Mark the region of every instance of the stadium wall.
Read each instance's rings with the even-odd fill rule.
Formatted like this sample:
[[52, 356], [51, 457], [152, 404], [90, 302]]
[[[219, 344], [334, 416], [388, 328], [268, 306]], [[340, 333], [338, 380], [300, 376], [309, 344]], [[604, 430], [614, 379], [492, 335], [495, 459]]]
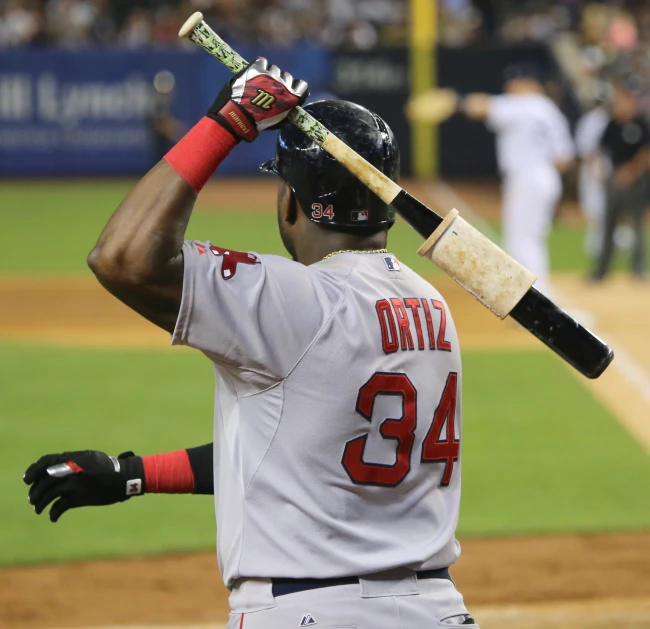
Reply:
[[[144, 172], [162, 157], [160, 146], [154, 139], [154, 102], [153, 77], [161, 70], [169, 70], [176, 77], [176, 88], [170, 106], [171, 114], [187, 129], [204, 113], [222, 83], [228, 79], [228, 70], [201, 50], [190, 49], [132, 51], [103, 49], [69, 51], [57, 50], [11, 51], [0, 54], [0, 177], [95, 176], [136, 175]], [[402, 150], [404, 175], [412, 174], [410, 129], [402, 111], [409, 94], [409, 50], [399, 47], [368, 51], [329, 51], [314, 45], [272, 48], [250, 44], [235, 46], [248, 59], [260, 54], [309, 82], [313, 99], [332, 94], [367, 106], [386, 118], [394, 129]], [[449, 49], [439, 48], [437, 76], [441, 85], [464, 91], [500, 92], [502, 69], [513, 60], [535, 60], [551, 76], [560, 77], [551, 51], [546, 46], [534, 46]], [[462, 177], [491, 176], [496, 174], [493, 139], [484, 126], [456, 116], [440, 127], [439, 141], [441, 173], [446, 176]], [[274, 154], [274, 134], [264, 134], [252, 145], [243, 145], [221, 166], [219, 175], [254, 175], [260, 162]], [[575, 107], [565, 82], [563, 101], [570, 118]]]
[[[189, 128], [206, 110], [230, 74], [221, 64], [201, 51], [134, 51], [112, 50], [56, 51], [43, 50], [4, 52], [0, 57], [0, 176], [7, 177], [134, 175], [144, 172], [162, 156], [156, 154], [153, 127], [154, 99], [153, 78], [159, 71], [167, 70], [175, 74], [176, 86], [170, 109], [183, 127]], [[329, 57], [323, 49], [308, 45], [300, 47], [300, 54], [289, 48], [270, 49], [262, 47], [237, 46], [244, 56], [263, 55], [310, 82], [312, 93], [318, 93], [328, 82]], [[226, 175], [251, 173], [265, 156], [273, 155], [274, 138], [264, 134], [254, 146], [241, 146], [219, 171]]]

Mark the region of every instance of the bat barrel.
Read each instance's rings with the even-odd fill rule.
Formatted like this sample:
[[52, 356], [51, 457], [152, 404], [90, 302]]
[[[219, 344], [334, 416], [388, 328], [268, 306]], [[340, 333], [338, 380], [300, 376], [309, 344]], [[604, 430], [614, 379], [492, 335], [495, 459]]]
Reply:
[[614, 356], [613, 350], [594, 334], [580, 324], [535, 288], [531, 288], [511, 311], [510, 316], [586, 377], [593, 379], [598, 378], [612, 361]]

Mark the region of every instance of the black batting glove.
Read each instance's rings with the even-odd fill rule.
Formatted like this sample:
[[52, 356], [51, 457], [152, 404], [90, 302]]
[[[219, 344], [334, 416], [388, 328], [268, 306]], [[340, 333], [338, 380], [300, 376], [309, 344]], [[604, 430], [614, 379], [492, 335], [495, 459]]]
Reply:
[[131, 452], [122, 453], [117, 458], [98, 451], [87, 450], [46, 455], [28, 467], [23, 477], [24, 483], [31, 485], [27, 498], [37, 514], [42, 513], [50, 503], [56, 500], [50, 509], [49, 516], [52, 522], [58, 521], [62, 514], [69, 509], [85, 506], [96, 506], [113, 504], [124, 501], [135, 495], [144, 494], [144, 469], [141, 457], [136, 456]]
[[275, 127], [281, 123], [291, 110], [305, 101], [309, 93], [307, 83], [302, 80], [294, 80], [290, 74], [282, 71], [275, 65], [270, 66], [265, 58], [259, 57], [249, 66], [236, 75], [221, 91], [208, 111], [207, 116], [213, 118], [229, 131], [238, 141], [243, 140], [251, 143], [258, 135], [259, 131]]

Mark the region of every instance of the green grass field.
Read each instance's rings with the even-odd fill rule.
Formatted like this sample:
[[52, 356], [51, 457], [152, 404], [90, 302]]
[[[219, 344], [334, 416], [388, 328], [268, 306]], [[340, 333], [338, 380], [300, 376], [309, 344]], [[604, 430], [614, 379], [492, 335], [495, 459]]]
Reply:
[[[0, 219], [4, 228], [0, 231], [0, 273], [23, 272], [54, 273], [87, 273], [85, 258], [111, 213], [130, 189], [132, 182], [117, 181], [113, 182], [82, 182], [71, 184], [56, 182], [30, 182], [0, 183]], [[235, 249], [252, 250], [264, 253], [285, 254], [277, 231], [275, 215], [275, 199], [269, 198], [267, 214], [262, 211], [257, 215], [246, 212], [240, 214], [237, 207], [224, 207], [219, 213], [199, 203], [190, 223], [188, 238], [209, 240]], [[551, 260], [554, 271], [583, 271], [589, 266], [582, 247], [583, 230], [580, 226], [559, 224], [554, 230], [550, 239]], [[390, 247], [406, 263], [416, 270], [430, 274], [437, 270], [428, 262], [415, 254], [422, 240], [405, 222], [400, 221], [391, 232]], [[627, 264], [625, 257], [619, 254], [615, 266], [619, 268]]]
[[[130, 449], [143, 454], [197, 445], [211, 441], [213, 378], [210, 363], [196, 352], [176, 349], [137, 351], [66, 348], [0, 342], [0, 418], [2, 451], [0, 470], [0, 564], [209, 548], [214, 545], [215, 525], [211, 498], [202, 496], [147, 496], [113, 507], [72, 511], [56, 525], [31, 513], [21, 475], [28, 464], [45, 452], [94, 447], [116, 453]], [[468, 351], [464, 353], [463, 501], [460, 534], [476, 536], [650, 528], [650, 507], [638, 497], [650, 495], [650, 458], [556, 357], [543, 351]], [[0, 184], [0, 273], [86, 273], [85, 256], [110, 213], [128, 189], [127, 183]], [[237, 207], [218, 213], [200, 208], [192, 219], [189, 236], [266, 253], [281, 253], [271, 198], [268, 216], [237, 215]], [[552, 238], [553, 255], [562, 270], [583, 269], [581, 229], [561, 227]], [[429, 273], [432, 266], [413, 255], [420, 238], [402, 224], [394, 232], [390, 247], [403, 261]]]

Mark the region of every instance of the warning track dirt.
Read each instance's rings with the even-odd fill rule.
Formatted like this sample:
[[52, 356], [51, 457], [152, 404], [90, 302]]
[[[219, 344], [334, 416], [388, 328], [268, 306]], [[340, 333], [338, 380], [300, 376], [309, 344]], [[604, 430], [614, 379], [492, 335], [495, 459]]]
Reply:
[[[464, 553], [452, 573], [469, 608], [484, 629], [605, 629], [610, 627], [650, 629], [650, 532], [604, 535], [563, 535], [536, 537], [461, 540]], [[140, 627], [220, 629], [227, 620], [227, 593], [218, 574], [214, 552], [196, 554], [15, 568], [0, 570], [0, 626], [4, 629], [28, 629], [106, 627]]]

